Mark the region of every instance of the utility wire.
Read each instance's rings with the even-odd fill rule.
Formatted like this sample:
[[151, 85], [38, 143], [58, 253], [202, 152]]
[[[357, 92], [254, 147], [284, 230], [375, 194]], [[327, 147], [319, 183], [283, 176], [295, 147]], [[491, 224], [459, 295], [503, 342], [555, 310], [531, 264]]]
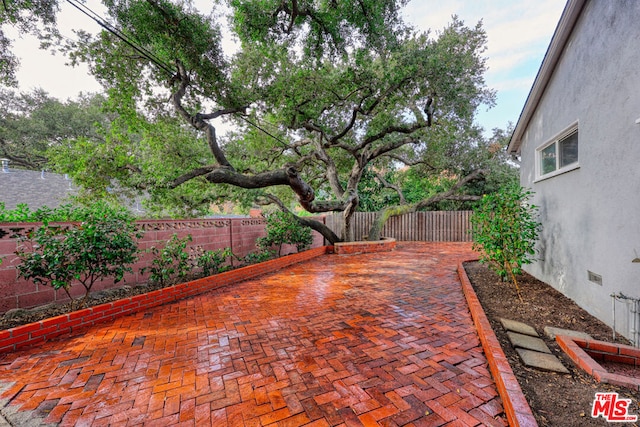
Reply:
[[[76, 0], [68, 0], [66, 1], [82, 13], [94, 21], [103, 28], [117, 37], [158, 67], [172, 77], [176, 74], [176, 71], [164, 63], [151, 52], [132, 41], [124, 34], [112, 26], [102, 17], [87, 6], [77, 2]], [[288, 148], [289, 144], [239, 113], [234, 113], [238, 117], [244, 121], [280, 143], [283, 147]], [[204, 92], [195, 87], [191, 87], [202, 94]]]
[[127, 38], [128, 37], [112, 26], [102, 18], [95, 12], [88, 7], [79, 3], [74, 0], [68, 0], [66, 1], [82, 13], [94, 21], [103, 28], [120, 39], [121, 40], [165, 72], [170, 76], [175, 75], [176, 71], [164, 63], [152, 53]]
[[236, 113], [237, 117], [241, 118], [244, 121], [272, 138], [278, 142], [285, 148], [289, 148], [289, 144], [288, 144], [278, 137], [272, 134], [271, 133], [260, 126], [256, 124], [244, 116], [244, 115]]

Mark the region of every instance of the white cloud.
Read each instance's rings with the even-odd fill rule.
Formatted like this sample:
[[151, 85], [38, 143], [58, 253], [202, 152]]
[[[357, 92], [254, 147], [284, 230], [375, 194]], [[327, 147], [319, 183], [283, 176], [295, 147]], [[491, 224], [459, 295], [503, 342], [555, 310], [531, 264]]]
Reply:
[[500, 92], [516, 90], [520, 91], [524, 91], [528, 93], [532, 85], [534, 77], [526, 76], [528, 77], [514, 78], [506, 80], [498, 80], [491, 86], [495, 89]]
[[[431, 29], [435, 34], [449, 23], [454, 14], [471, 26], [482, 20], [488, 38], [487, 53], [489, 70], [486, 77], [489, 86], [500, 91], [517, 89], [523, 93], [521, 102], [524, 102], [565, 4], [565, 0], [453, 0], [449, 1], [411, 0], [402, 15], [418, 29], [424, 31]], [[21, 89], [26, 90], [41, 86], [52, 95], [62, 99], [76, 96], [79, 91], [97, 91], [101, 88], [88, 73], [85, 65], [75, 69], [64, 66], [65, 60], [60, 56], [52, 57], [48, 53], [37, 50], [38, 42], [33, 40], [18, 40], [15, 51], [21, 53], [23, 65], [19, 72]], [[81, 28], [90, 30], [97, 25], [64, 2], [60, 18], [65, 34], [71, 36], [70, 28]], [[517, 115], [510, 117], [497, 117], [494, 124], [480, 123], [487, 128], [518, 119]], [[88, 6], [101, 11], [98, 0], [89, 0]], [[225, 49], [234, 50], [231, 41], [225, 40]], [[483, 115], [483, 120], [491, 120], [491, 112]], [[502, 114], [500, 108], [495, 108], [496, 114]]]
[[444, 27], [451, 21], [451, 17], [454, 13], [470, 27], [481, 20], [487, 35], [487, 64], [489, 68], [486, 77], [487, 85], [498, 91], [497, 106], [488, 112], [482, 111], [479, 116], [480, 124], [487, 129], [502, 126], [509, 121], [516, 121], [532, 84], [567, 0], [471, 0], [439, 1], [413, 0], [408, 4], [404, 17], [420, 30], [431, 29], [435, 31]]

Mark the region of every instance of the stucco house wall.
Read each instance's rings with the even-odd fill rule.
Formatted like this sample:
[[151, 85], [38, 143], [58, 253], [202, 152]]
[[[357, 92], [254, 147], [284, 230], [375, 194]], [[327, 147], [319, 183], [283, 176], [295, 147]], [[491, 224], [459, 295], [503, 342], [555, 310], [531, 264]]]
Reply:
[[[538, 246], [539, 260], [526, 268], [528, 272], [556, 288], [606, 324], [613, 325], [611, 294], [621, 293], [640, 299], [640, 263], [631, 262], [640, 255], [640, 2], [633, 0], [569, 0], [526, 105], [514, 132], [509, 151], [521, 154], [521, 184], [535, 191], [534, 203], [540, 207], [540, 218], [543, 228]], [[540, 176], [537, 163], [540, 154], [537, 150], [576, 124], [578, 129], [578, 162], [561, 174]], [[633, 327], [633, 315], [628, 304], [617, 304], [616, 324], [617, 331], [631, 340], [637, 340]], [[601, 276], [601, 285], [593, 275], [589, 272]]]

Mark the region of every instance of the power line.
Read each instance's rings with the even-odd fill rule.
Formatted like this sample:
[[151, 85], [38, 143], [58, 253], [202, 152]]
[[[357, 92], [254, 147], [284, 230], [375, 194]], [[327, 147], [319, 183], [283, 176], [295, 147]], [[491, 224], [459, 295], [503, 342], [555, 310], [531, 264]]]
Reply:
[[278, 137], [272, 134], [263, 128], [253, 122], [244, 116], [236, 113], [239, 118], [240, 118], [250, 125], [253, 126], [259, 130], [272, 138], [281, 144], [284, 148], [289, 148], [289, 145]]
[[[151, 52], [132, 41], [123, 33], [109, 24], [106, 20], [87, 6], [76, 2], [76, 0], [67, 0], [67, 2], [109, 32], [117, 37], [158, 67], [172, 77], [176, 74], [175, 70], [165, 64], [156, 56]], [[239, 113], [235, 115], [244, 121], [280, 143], [284, 147], [288, 149], [289, 145], [281, 139]], [[196, 87], [192, 86], [192, 89], [204, 95], [202, 91]]]
[[175, 75], [175, 70], [165, 64], [151, 52], [130, 40], [120, 31], [113, 27], [95, 12], [88, 7], [73, 0], [68, 0], [66, 1], [82, 13], [94, 21], [103, 28], [120, 39], [121, 40], [165, 72], [170, 76]]

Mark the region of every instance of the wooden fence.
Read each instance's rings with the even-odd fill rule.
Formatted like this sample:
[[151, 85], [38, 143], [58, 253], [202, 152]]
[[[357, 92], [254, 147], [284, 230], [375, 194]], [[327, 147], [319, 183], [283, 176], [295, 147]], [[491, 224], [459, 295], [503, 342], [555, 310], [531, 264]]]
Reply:
[[[472, 240], [470, 218], [473, 211], [428, 211], [426, 212], [418, 212], [390, 218], [385, 225], [381, 234], [385, 237], [392, 237], [399, 241], [471, 242]], [[369, 212], [356, 212], [352, 220], [352, 224], [355, 240], [361, 240], [367, 236], [375, 217], [375, 213]], [[342, 215], [337, 213], [326, 216], [326, 223], [334, 232], [339, 233], [344, 222]]]

